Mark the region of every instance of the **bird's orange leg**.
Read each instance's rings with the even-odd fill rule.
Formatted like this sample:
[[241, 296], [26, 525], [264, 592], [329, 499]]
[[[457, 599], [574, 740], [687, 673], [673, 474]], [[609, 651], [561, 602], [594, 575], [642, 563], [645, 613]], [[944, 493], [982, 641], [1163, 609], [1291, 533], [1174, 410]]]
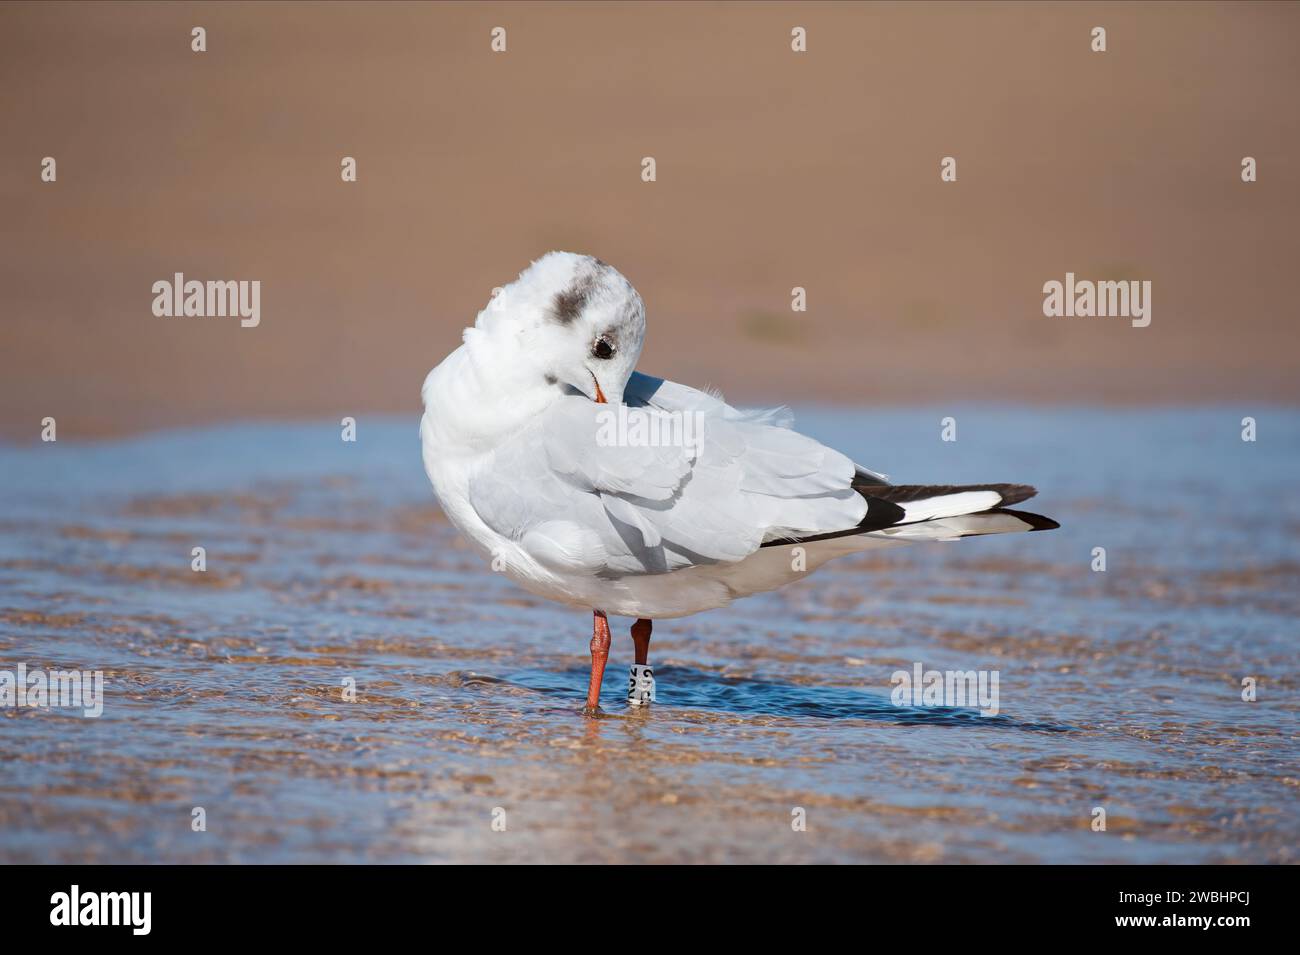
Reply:
[[631, 628], [631, 633], [635, 647], [635, 663], [630, 671], [627, 699], [630, 706], [642, 706], [654, 701], [655, 693], [653, 671], [648, 664], [648, 652], [652, 629], [652, 620], [640, 617]]
[[595, 610], [593, 614], [593, 636], [589, 646], [592, 660], [587, 700], [583, 711], [585, 715], [593, 715], [599, 712], [599, 695], [611, 643], [611, 638], [607, 616], [603, 611]]
[[652, 620], [641, 618], [631, 627], [631, 634], [635, 647], [635, 663], [643, 665], [648, 664], [648, 650], [652, 632]]

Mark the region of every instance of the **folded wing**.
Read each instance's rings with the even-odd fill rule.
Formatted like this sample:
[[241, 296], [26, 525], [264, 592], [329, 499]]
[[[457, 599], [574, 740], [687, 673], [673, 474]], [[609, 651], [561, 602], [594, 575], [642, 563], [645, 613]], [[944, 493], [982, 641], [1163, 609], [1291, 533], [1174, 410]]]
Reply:
[[788, 428], [781, 412], [741, 412], [705, 392], [636, 374], [625, 391], [626, 409], [596, 404], [578, 397], [560, 399], [530, 427], [496, 450], [492, 464], [470, 479], [470, 500], [476, 511], [494, 530], [519, 543], [534, 558], [557, 569], [608, 575], [663, 573], [701, 564], [740, 561], [768, 541], [831, 533], [859, 525], [867, 511], [867, 501], [852, 485], [861, 471], [844, 455]]

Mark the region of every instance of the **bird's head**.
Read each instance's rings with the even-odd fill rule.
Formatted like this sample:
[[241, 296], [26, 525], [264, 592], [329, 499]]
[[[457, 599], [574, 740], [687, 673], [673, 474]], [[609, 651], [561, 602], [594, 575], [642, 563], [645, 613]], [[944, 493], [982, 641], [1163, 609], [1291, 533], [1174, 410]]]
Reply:
[[492, 337], [509, 336], [516, 347], [516, 360], [526, 367], [525, 374], [536, 375], [541, 383], [574, 390], [597, 402], [622, 403], [624, 389], [639, 359], [645, 332], [644, 303], [629, 281], [614, 268], [593, 257], [564, 252], [550, 252], [531, 264], [516, 281], [501, 289], [480, 315], [475, 327], [491, 332]]

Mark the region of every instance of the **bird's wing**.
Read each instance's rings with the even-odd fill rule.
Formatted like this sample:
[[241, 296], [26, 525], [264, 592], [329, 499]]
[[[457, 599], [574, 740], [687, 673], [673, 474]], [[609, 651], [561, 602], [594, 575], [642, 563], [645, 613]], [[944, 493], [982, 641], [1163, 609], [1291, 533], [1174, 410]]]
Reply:
[[742, 560], [768, 541], [835, 532], [858, 525], [867, 511], [867, 500], [853, 485], [859, 470], [842, 454], [787, 428], [775, 414], [737, 411], [711, 395], [673, 383], [636, 375], [626, 388], [627, 408], [599, 404], [571, 396], [557, 401], [532, 424], [493, 451], [487, 463], [469, 478], [470, 503], [487, 525], [522, 546], [534, 559], [555, 569], [613, 576], [667, 572], [695, 565]]
[[[786, 407], [762, 410], [737, 409], [729, 405], [718, 396], [672, 381], [634, 372], [625, 388], [624, 397], [628, 406], [646, 406], [671, 412], [696, 410], [719, 415], [730, 420], [739, 420], [770, 425], [785, 429], [793, 428], [793, 413]], [[855, 465], [855, 483], [864, 485], [889, 484], [889, 479], [885, 474]]]

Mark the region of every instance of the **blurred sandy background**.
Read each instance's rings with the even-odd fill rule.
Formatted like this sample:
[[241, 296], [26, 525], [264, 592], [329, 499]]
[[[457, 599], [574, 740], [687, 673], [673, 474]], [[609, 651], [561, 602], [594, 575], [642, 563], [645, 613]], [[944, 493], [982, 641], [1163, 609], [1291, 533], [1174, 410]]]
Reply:
[[[1300, 190], [1300, 6], [1291, 3], [1174, 5], [400, 4], [92, 4], [0, 5], [0, 437], [33, 441], [46, 414], [58, 418], [60, 439], [227, 419], [417, 410], [422, 376], [453, 347], [491, 291], [552, 247], [594, 253], [620, 268], [644, 294], [651, 322], [642, 368], [755, 401], [915, 402], [927, 399], [1122, 402], [1300, 398], [1295, 286]], [[1153, 324], [1140, 330], [1121, 319], [1045, 319], [1041, 286], [1069, 270], [1083, 278], [1152, 280]], [[156, 319], [150, 286], [180, 270], [187, 278], [262, 280], [262, 325], [243, 330], [236, 319]], [[1109, 53], [1090, 52], [1089, 29], [1107, 27]], [[942, 156], [958, 158], [958, 183], [938, 181]], [[791, 26], [807, 27], [809, 52], [790, 52]], [[790, 312], [790, 288], [807, 287], [809, 312]], [[359, 183], [340, 181], [342, 156], [357, 157]], [[489, 30], [507, 27], [508, 53], [490, 52]], [[190, 52], [190, 28], [207, 28], [208, 53]], [[1258, 159], [1259, 182], [1241, 183], [1240, 159]], [[57, 158], [58, 183], [40, 182], [40, 160]], [[657, 158], [658, 182], [640, 181], [640, 158]]]

